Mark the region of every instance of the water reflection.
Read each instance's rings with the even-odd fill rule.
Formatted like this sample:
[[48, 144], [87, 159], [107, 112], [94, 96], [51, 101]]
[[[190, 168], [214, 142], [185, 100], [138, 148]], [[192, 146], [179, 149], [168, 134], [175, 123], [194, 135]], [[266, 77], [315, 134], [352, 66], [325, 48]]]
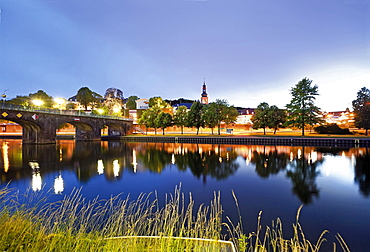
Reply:
[[166, 169], [175, 167], [180, 171], [189, 171], [196, 178], [206, 184], [210, 178], [217, 180], [225, 180], [235, 175], [241, 165], [239, 157], [244, 158], [246, 167], [253, 167], [259, 178], [270, 179], [281, 173], [292, 182], [292, 193], [297, 196], [302, 203], [309, 204], [320, 196], [320, 189], [317, 184], [317, 177], [322, 176], [331, 176], [331, 170], [337, 167], [319, 169], [326, 157], [340, 156], [349, 160], [353, 165], [354, 180], [358, 185], [360, 191], [365, 198], [370, 196], [370, 154], [368, 148], [332, 148], [281, 146], [242, 146], [156, 143], [128, 143], [115, 141], [93, 142], [60, 141], [55, 145], [22, 145], [20, 141], [14, 140], [2, 140], [1, 145], [0, 176], [2, 185], [11, 181], [30, 180], [30, 185], [34, 191], [42, 190], [43, 178], [49, 175], [54, 176], [54, 193], [59, 194], [64, 192], [65, 183], [69, 183], [62, 175], [62, 171], [68, 171], [74, 173], [78, 181], [83, 184], [97, 176], [104, 176], [107, 181], [113, 182], [121, 179], [125, 172], [137, 173], [144, 172], [161, 173]]
[[9, 169], [9, 155], [8, 151], [9, 147], [8, 146], [8, 142], [4, 141], [2, 144], [3, 156], [2, 154], [4, 166], [4, 172], [6, 173]]
[[355, 181], [359, 186], [360, 192], [361, 192], [363, 196], [368, 197], [370, 196], [370, 156], [369, 149], [365, 149], [364, 152], [356, 157], [355, 168]]

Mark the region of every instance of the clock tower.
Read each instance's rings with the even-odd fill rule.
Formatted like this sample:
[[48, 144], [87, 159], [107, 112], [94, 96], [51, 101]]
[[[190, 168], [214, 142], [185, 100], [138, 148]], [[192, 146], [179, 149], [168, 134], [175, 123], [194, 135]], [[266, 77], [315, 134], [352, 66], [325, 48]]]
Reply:
[[201, 97], [201, 104], [208, 104], [208, 95], [206, 91], [206, 87], [205, 80], [204, 80], [202, 92]]

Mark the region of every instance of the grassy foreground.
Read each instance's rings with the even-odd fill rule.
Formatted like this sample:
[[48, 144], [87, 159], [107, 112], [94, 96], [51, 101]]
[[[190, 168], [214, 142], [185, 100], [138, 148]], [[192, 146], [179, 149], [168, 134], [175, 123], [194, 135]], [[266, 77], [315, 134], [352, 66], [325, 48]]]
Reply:
[[[118, 195], [106, 200], [95, 199], [87, 202], [82, 196], [80, 190], [76, 190], [59, 202], [44, 205], [37, 207], [34, 202], [42, 203], [45, 199], [39, 195], [27, 194], [25, 200], [21, 199], [17, 192], [13, 192], [6, 188], [0, 190], [0, 251], [252, 251], [319, 251], [322, 243], [325, 241], [324, 236], [327, 231], [323, 232], [315, 243], [308, 241], [305, 237], [298, 221], [300, 209], [297, 214], [297, 221], [293, 225], [294, 234], [292, 238], [288, 239], [283, 238], [283, 231], [282, 224], [279, 219], [270, 227], [262, 228], [260, 224], [261, 213], [258, 218], [258, 226], [256, 232], [244, 234], [241, 221], [235, 225], [230, 222], [222, 224], [222, 207], [220, 203], [220, 194], [216, 192], [209, 206], [201, 205], [196, 209], [191, 193], [187, 199], [176, 187], [174, 194], [167, 195], [164, 206], [160, 208], [156, 192], [154, 200], [150, 200], [152, 194], [141, 194], [135, 201], [128, 198], [123, 199]], [[342, 238], [338, 235], [338, 243], [343, 251], [349, 251]], [[222, 236], [221, 231], [223, 227], [227, 229], [227, 234]], [[337, 246], [334, 242], [333, 251], [337, 251]], [[234, 194], [237, 209], [239, 209], [237, 200]]]

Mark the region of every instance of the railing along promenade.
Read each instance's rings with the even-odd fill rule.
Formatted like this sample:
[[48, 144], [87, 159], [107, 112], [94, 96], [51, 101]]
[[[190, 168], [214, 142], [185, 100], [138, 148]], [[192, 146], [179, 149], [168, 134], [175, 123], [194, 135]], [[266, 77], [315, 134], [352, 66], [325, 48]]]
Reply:
[[331, 138], [327, 137], [275, 137], [273, 136], [269, 137], [247, 136], [236, 136], [214, 137], [206, 137], [198, 136], [200, 137], [188, 136], [124, 136], [120, 138], [125, 141], [144, 142], [174, 143], [183, 143], [206, 144], [224, 144], [247, 145], [272, 145], [295, 146], [305, 146], [328, 147], [370, 147], [370, 138], [342, 137], [344, 138], [336, 137]]
[[25, 106], [5, 103], [1, 105], [1, 109], [5, 109], [23, 111], [27, 112], [44, 113], [58, 115], [65, 115], [83, 117], [90, 117], [101, 118], [118, 120], [127, 121], [131, 121], [131, 119], [129, 119], [122, 117], [118, 116], [104, 115], [92, 113], [86, 113], [85, 111], [79, 110], [69, 110], [51, 109], [32, 106]]

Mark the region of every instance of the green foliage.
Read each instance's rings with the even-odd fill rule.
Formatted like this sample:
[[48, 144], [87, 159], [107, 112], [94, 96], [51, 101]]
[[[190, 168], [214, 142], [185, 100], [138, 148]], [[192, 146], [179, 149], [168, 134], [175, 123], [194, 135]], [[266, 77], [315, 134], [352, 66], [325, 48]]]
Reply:
[[160, 126], [157, 122], [156, 124], [156, 119], [160, 113], [161, 111], [160, 107], [154, 106], [144, 111], [143, 112], [138, 122], [141, 125], [145, 125], [147, 129], [148, 128], [154, 128], [156, 134], [156, 129], [160, 127]]
[[68, 110], [72, 110], [76, 108], [76, 105], [73, 103], [71, 102], [66, 104], [66, 109]]
[[256, 129], [263, 128], [264, 132], [264, 134], [266, 133], [265, 130], [269, 125], [269, 120], [268, 115], [269, 117], [269, 110], [270, 108], [267, 102], [261, 102], [257, 107], [255, 111], [255, 113], [252, 117], [251, 120], [253, 124], [253, 129]]
[[170, 105], [160, 97], [153, 97], [149, 99], [149, 107], [157, 107], [162, 109], [163, 108], [170, 108]]
[[237, 110], [232, 106], [230, 106], [226, 100], [224, 100], [216, 99], [216, 102], [208, 104], [213, 107], [212, 109], [215, 114], [214, 119], [216, 123], [218, 129], [218, 133], [220, 136], [221, 132], [221, 122], [228, 124], [235, 122], [239, 114]]
[[230, 106], [227, 104], [223, 111], [223, 117], [222, 121], [226, 123], [227, 125], [231, 123], [234, 123], [239, 115], [238, 111], [237, 110], [234, 106]]
[[163, 135], [165, 134], [164, 129], [172, 125], [173, 124], [172, 119], [172, 118], [171, 114], [163, 112], [160, 112], [156, 118], [155, 119], [155, 125], [162, 129], [163, 131]]
[[138, 96], [132, 96], [128, 97], [126, 104], [126, 109], [136, 109], [137, 107], [136, 100], [140, 99], [139, 98]]
[[314, 128], [315, 132], [316, 132], [319, 134], [336, 134], [345, 135], [349, 135], [354, 134], [350, 132], [348, 128], [344, 129], [340, 128], [337, 124], [330, 124], [328, 125], [322, 125]]
[[[324, 236], [328, 231], [323, 231], [316, 242], [312, 243], [306, 239], [302, 228], [299, 222], [299, 217], [302, 206], [298, 209], [296, 221], [293, 225], [293, 237], [286, 239], [284, 235], [282, 222], [278, 219], [271, 227], [265, 227], [266, 231], [262, 232], [261, 218], [262, 210], [258, 217], [257, 230], [247, 235], [242, 231], [241, 218], [236, 226], [228, 219], [226, 223], [222, 221], [222, 210], [220, 194], [215, 192], [209, 206], [201, 205], [195, 209], [196, 205], [191, 194], [188, 200], [179, 188], [175, 188], [175, 192], [167, 197], [163, 207], [159, 207], [157, 197], [152, 200], [152, 194], [140, 194], [136, 200], [122, 199], [122, 195], [115, 196], [105, 200], [95, 199], [87, 202], [82, 196], [79, 190], [73, 191], [70, 195], [66, 195], [61, 201], [43, 206], [41, 211], [35, 207], [30, 207], [32, 200], [39, 199], [38, 195], [29, 195], [27, 200], [30, 204], [22, 205], [17, 194], [11, 194], [8, 189], [0, 189], [0, 251], [126, 251], [235, 251], [229, 247], [233, 244], [240, 251], [285, 251], [318, 252], [325, 240]], [[350, 252], [342, 237], [338, 234], [337, 239], [343, 251]], [[223, 236], [221, 233], [222, 227], [226, 227], [227, 235], [233, 243], [220, 240]], [[238, 201], [233, 193], [237, 207]]]
[[12, 100], [7, 101], [7, 103], [12, 104], [20, 105], [26, 107], [31, 106], [35, 106], [32, 101], [34, 100], [38, 100], [42, 101], [42, 104], [37, 107], [48, 108], [52, 108], [54, 102], [52, 97], [50, 96], [45, 92], [41, 90], [39, 90], [35, 93], [31, 93], [27, 96], [18, 96], [17, 94], [16, 98], [10, 99]]
[[181, 134], [183, 134], [183, 129], [185, 125], [186, 127], [187, 117], [187, 107], [185, 106], [179, 106], [175, 113], [173, 117], [174, 125], [181, 127]]
[[188, 115], [186, 125], [188, 127], [193, 127], [197, 128], [197, 136], [199, 133], [199, 129], [200, 127], [204, 127], [205, 124], [203, 118], [203, 105], [198, 101], [197, 101], [193, 103], [188, 113]]
[[269, 120], [269, 124], [268, 127], [274, 129], [274, 133], [275, 135], [278, 128], [282, 128], [286, 127], [283, 125], [286, 123], [286, 119], [287, 115], [285, 111], [283, 109], [279, 109], [277, 106], [273, 105], [271, 107], [270, 105], [268, 116]]
[[365, 87], [363, 87], [358, 91], [357, 95], [357, 99], [352, 101], [352, 105], [354, 110], [355, 118], [354, 116], [355, 122], [355, 126], [358, 128], [362, 128], [366, 130], [366, 135], [368, 135], [368, 129], [370, 129], [370, 90]]
[[50, 96], [45, 92], [41, 90], [39, 90], [35, 93], [30, 93], [29, 96], [30, 102], [32, 105], [32, 101], [35, 100], [40, 100], [44, 103], [39, 107], [51, 108], [53, 107], [53, 103], [54, 103], [52, 96]]
[[304, 130], [307, 124], [312, 126], [322, 121], [319, 117], [320, 112], [320, 108], [319, 108], [313, 104], [318, 94], [318, 89], [317, 85], [312, 86], [312, 81], [306, 77], [297, 83], [295, 86], [291, 88], [290, 93], [292, 96], [290, 103], [286, 105], [287, 111], [288, 112], [286, 125], [296, 127], [302, 130], [302, 135], [304, 135]]
[[286, 114], [284, 110], [280, 109], [276, 106], [275, 105], [269, 106], [268, 103], [264, 102], [260, 103], [255, 111], [255, 113], [251, 119], [251, 120], [253, 124], [253, 128], [256, 129], [263, 128], [264, 132], [265, 135], [266, 133], [266, 128], [269, 128], [274, 129], [274, 133], [275, 135], [277, 129], [280, 128], [284, 127], [284, 123], [286, 122]]
[[79, 89], [76, 96], [77, 101], [87, 110], [89, 105], [90, 106], [93, 108], [97, 105], [102, 98], [102, 96], [92, 91], [87, 87], [83, 87]]
[[28, 96], [19, 96], [17, 95], [16, 97], [10, 100], [6, 101], [6, 103], [18, 105], [25, 107], [31, 106], [30, 105], [30, 100]]
[[204, 110], [203, 117], [205, 124], [205, 126], [211, 129], [212, 131], [212, 136], [213, 134], [213, 130], [219, 123], [219, 118], [217, 110], [217, 106], [216, 103], [211, 103], [205, 106], [204, 105]]

